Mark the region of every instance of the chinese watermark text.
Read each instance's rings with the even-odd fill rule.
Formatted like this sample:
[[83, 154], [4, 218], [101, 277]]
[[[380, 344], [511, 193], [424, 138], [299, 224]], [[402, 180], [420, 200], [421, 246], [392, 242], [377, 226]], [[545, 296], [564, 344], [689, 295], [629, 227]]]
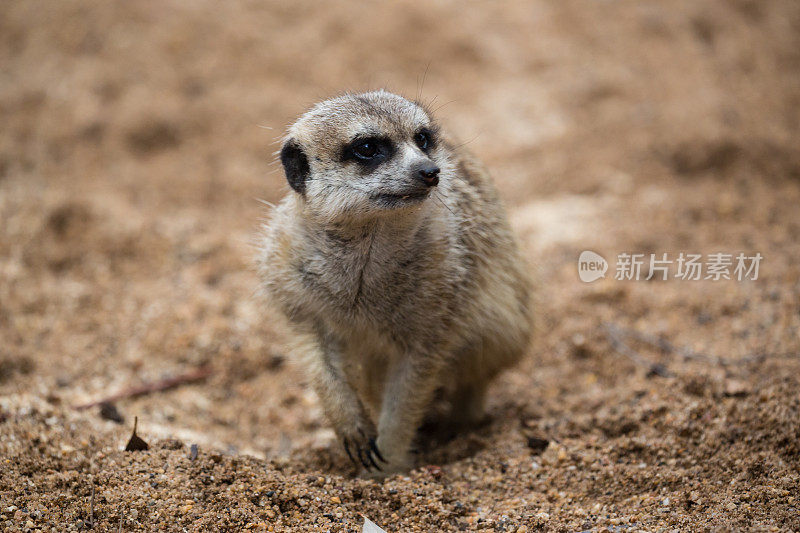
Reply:
[[[713, 281], [730, 280], [741, 281], [758, 279], [759, 269], [763, 256], [758, 252], [754, 254], [713, 253], [705, 255], [681, 252], [676, 254], [662, 253], [620, 253], [617, 257], [614, 272], [614, 279], [621, 281], [633, 281], [657, 279], [665, 281], [671, 279], [687, 281], [709, 280]], [[588, 250], [581, 253], [578, 262], [578, 271], [580, 279], [585, 282], [591, 282], [605, 276], [609, 266], [607, 261], [597, 253]]]

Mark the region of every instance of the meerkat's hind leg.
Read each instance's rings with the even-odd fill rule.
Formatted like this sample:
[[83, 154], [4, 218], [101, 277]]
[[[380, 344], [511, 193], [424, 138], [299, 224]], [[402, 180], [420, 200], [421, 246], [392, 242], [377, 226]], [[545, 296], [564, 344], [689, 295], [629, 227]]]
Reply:
[[484, 419], [484, 402], [486, 394], [486, 385], [468, 384], [470, 385], [461, 385], [449, 391], [431, 407], [419, 429], [415, 445], [416, 450], [420, 451], [440, 446], [451, 441], [460, 434], [480, 426]]
[[448, 422], [451, 414], [451, 401], [452, 391], [442, 387], [437, 389], [418, 430], [418, 434], [415, 443], [417, 449], [428, 447], [431, 442], [438, 443], [449, 441], [454, 437], [455, 432]]
[[450, 394], [450, 408], [447, 425], [456, 430], [461, 430], [476, 426], [485, 418], [485, 402], [488, 385], [488, 381], [461, 384]]
[[444, 434], [463, 429], [479, 424], [484, 417], [485, 412], [484, 407], [488, 383], [470, 384], [460, 384], [456, 387], [447, 391], [439, 391], [442, 393], [431, 406], [421, 427], [422, 432], [428, 434]]

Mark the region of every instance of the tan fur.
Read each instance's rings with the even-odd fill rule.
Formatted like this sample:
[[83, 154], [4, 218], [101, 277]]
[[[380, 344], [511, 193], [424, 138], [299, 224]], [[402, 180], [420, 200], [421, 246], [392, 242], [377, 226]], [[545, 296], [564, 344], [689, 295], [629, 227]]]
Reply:
[[[371, 467], [374, 461], [385, 472], [400, 471], [410, 466], [409, 448], [423, 419], [429, 411], [438, 390], [452, 405], [447, 422], [462, 425], [481, 416], [486, 387], [493, 377], [518, 361], [527, 348], [531, 330], [530, 290], [525, 268], [493, 185], [485, 169], [462, 149], [452, 147], [425, 108], [386, 91], [346, 95], [318, 104], [291, 126], [286, 141], [302, 148], [311, 169], [303, 193], [291, 192], [275, 209], [264, 229], [259, 268], [266, 295], [292, 323], [296, 355], [304, 362], [328, 419], [355, 459]], [[441, 168], [440, 181], [422, 201], [387, 207], [371, 197], [374, 191], [400, 193], [410, 186], [410, 165], [430, 160]], [[371, 172], [363, 172], [356, 163], [342, 160], [342, 148], [356, 136], [368, 134], [389, 137], [397, 148], [394, 157]], [[435, 131], [436, 145], [426, 154], [413, 142], [414, 132], [423, 127]], [[370, 439], [376, 439], [377, 449], [386, 462], [378, 460]]]

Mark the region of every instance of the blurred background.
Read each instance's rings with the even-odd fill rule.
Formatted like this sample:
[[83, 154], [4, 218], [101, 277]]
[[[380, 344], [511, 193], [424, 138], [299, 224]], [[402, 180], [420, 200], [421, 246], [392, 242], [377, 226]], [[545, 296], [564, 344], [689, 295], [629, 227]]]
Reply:
[[[636, 1], [632, 0], [365, 2], [345, 1], [323, 7], [314, 2], [26, 1], [0, 3], [0, 432], [3, 455], [27, 457], [28, 469], [12, 469], [9, 479], [36, 478], [38, 491], [73, 495], [37, 517], [6, 512], [6, 520], [64, 520], [69, 509], [79, 514], [81, 485], [58, 485], [42, 472], [87, 456], [100, 472], [113, 468], [96, 455], [117, 453], [138, 414], [140, 431], [152, 440], [172, 438], [229, 456], [241, 453], [290, 465], [283, 483], [307, 491], [303, 472], [333, 473], [341, 486], [357, 487], [309, 391], [281, 348], [281, 328], [258, 299], [252, 257], [260, 218], [289, 190], [275, 155], [286, 126], [314, 102], [341, 92], [384, 88], [427, 102], [445, 126], [490, 168], [539, 284], [538, 336], [522, 369], [504, 376], [491, 397], [487, 427], [423, 454], [422, 462], [445, 465], [450, 493], [425, 513], [411, 506], [396, 520], [375, 492], [373, 514], [394, 525], [404, 520], [439, 528], [472, 527], [474, 520], [591, 528], [616, 518], [642, 527], [703, 517], [717, 525], [798, 527], [796, 508], [800, 388], [800, 4], [793, 0]], [[594, 284], [580, 283], [575, 266], [581, 250], [594, 250], [612, 262], [619, 253], [760, 253], [764, 256], [757, 281], [615, 281], [612, 272]], [[71, 407], [199, 369], [210, 369], [208, 378], [167, 391], [114, 402], [120, 425], [94, 408], [78, 411]], [[531, 433], [550, 444], [552, 478], [531, 472]], [[130, 497], [112, 490], [133, 484], [124, 467], [106, 486], [108, 503]], [[20, 508], [32, 498], [9, 485], [0, 495]], [[308, 525], [308, 516], [333, 512], [321, 504], [284, 524]], [[342, 495], [345, 523], [362, 498]], [[415, 477], [394, 491], [429, 490]], [[199, 511], [182, 515], [187, 525], [204, 523]], [[162, 499], [163, 516], [179, 513], [172, 500]], [[500, 463], [510, 488], [493, 482]], [[38, 434], [40, 448], [24, 444]]]

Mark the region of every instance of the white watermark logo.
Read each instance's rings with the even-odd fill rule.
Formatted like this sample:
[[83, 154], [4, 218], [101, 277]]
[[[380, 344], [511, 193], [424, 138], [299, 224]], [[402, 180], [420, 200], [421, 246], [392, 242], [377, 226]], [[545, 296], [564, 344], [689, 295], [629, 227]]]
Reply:
[[578, 271], [581, 281], [588, 283], [604, 277], [608, 269], [608, 262], [600, 255], [592, 251], [586, 250], [580, 254], [578, 262]]
[[[759, 269], [763, 257], [759, 252], [753, 255], [724, 253], [714, 253], [706, 255], [680, 252], [677, 256], [671, 256], [667, 253], [656, 254], [632, 253], [621, 253], [617, 256], [614, 279], [619, 281], [660, 280], [676, 279], [684, 281], [711, 280], [711, 281], [730, 280], [742, 281], [758, 279]], [[603, 277], [608, 269], [608, 263], [600, 254], [587, 250], [581, 253], [578, 260], [578, 271], [581, 281], [589, 283]]]

